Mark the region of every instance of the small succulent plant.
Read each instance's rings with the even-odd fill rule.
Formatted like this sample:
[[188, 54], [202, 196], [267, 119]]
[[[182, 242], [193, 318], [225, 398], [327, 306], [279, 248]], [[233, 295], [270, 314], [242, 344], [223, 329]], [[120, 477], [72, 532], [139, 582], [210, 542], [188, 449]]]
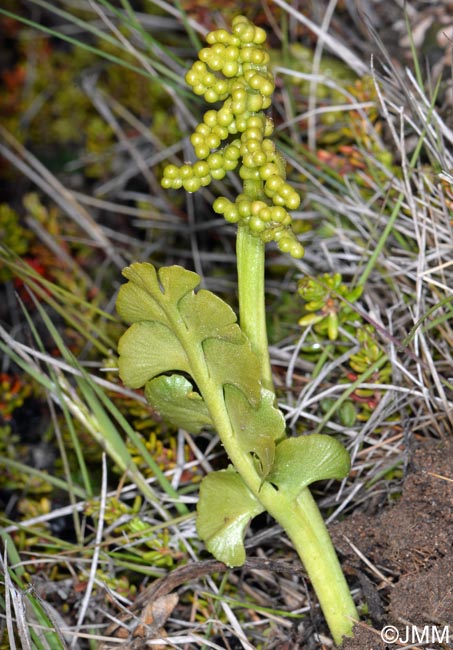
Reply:
[[361, 286], [350, 289], [343, 283], [341, 274], [337, 273], [332, 275], [324, 274], [318, 278], [305, 277], [298, 282], [298, 292], [305, 302], [304, 308], [307, 313], [299, 319], [299, 325], [304, 326], [312, 325], [316, 333], [328, 337], [329, 341], [334, 341], [338, 338], [339, 326], [352, 321], [357, 318], [353, 305], [358, 299], [363, 291]]

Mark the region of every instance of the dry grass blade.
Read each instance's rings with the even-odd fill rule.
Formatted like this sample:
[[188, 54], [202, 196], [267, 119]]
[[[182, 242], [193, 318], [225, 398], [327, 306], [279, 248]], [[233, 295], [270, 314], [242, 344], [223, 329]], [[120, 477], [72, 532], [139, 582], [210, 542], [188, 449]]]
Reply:
[[[81, 603], [75, 631], [76, 635], [82, 626], [92, 597], [92, 592], [96, 575], [103, 536], [103, 531], [104, 517], [106, 505], [107, 481], [107, 472], [106, 455], [102, 454], [102, 479], [99, 504], [99, 514], [94, 543], [94, 547], [88, 579], [85, 592]], [[77, 636], [74, 635], [69, 648], [74, 649], [77, 643]]]
[[13, 623], [15, 619], [14, 605], [15, 591], [16, 591], [8, 572], [8, 566], [7, 545], [5, 545], [4, 555], [1, 561], [2, 563], [2, 571], [4, 576], [5, 586], [5, 612], [6, 624], [9, 640], [11, 650], [16, 650], [15, 636], [14, 632]]
[[0, 153], [58, 204], [68, 216], [72, 218], [92, 239], [93, 245], [98, 246], [120, 269], [126, 264], [98, 225], [83, 207], [76, 200], [73, 194], [32, 154], [6, 129], [0, 124], [0, 136], [3, 141], [0, 145]]
[[359, 75], [367, 72], [367, 66], [350, 50], [333, 37], [332, 35], [325, 32], [322, 27], [317, 25], [306, 16], [283, 0], [275, 0], [275, 3], [291, 15], [298, 21], [309, 28], [327, 47], [355, 71]]

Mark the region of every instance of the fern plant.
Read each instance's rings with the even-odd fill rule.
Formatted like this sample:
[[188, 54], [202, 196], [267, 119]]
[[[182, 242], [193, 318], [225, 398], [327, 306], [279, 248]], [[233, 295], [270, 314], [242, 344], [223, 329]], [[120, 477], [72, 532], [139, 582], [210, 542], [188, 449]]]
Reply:
[[119, 372], [124, 383], [131, 388], [144, 388], [147, 400], [170, 422], [195, 434], [207, 427], [217, 432], [231, 463], [228, 468], [208, 474], [201, 483], [197, 512], [197, 530], [210, 553], [230, 567], [240, 566], [245, 560], [244, 534], [251, 519], [266, 510], [281, 525], [291, 539], [309, 575], [336, 644], [350, 634], [357, 612], [324, 522], [308, 487], [314, 480], [343, 478], [349, 473], [350, 457], [340, 442], [330, 436], [318, 434], [287, 437], [284, 417], [277, 407], [268, 350], [264, 296], [264, 260], [266, 243], [275, 241], [281, 251], [300, 259], [304, 252], [293, 231], [290, 211], [298, 208], [301, 198], [286, 180], [285, 163], [271, 139], [274, 124], [264, 111], [271, 105], [274, 83], [265, 46], [266, 32], [241, 15], [233, 19], [231, 32], [221, 29], [208, 33], [206, 46], [186, 76], [188, 84], [209, 103], [221, 103], [220, 109], [207, 111], [190, 139], [198, 160], [193, 164], [167, 165], [162, 181], [163, 187], [194, 192], [238, 167], [244, 190], [233, 202], [223, 196], [216, 199], [212, 208], [230, 223], [237, 223], [237, 253], [239, 321], [231, 307], [210, 291], [199, 289], [200, 276], [177, 265], [158, 269], [148, 263], [134, 263], [123, 272], [128, 282], [121, 287], [116, 306], [121, 317], [131, 325], [119, 341]]

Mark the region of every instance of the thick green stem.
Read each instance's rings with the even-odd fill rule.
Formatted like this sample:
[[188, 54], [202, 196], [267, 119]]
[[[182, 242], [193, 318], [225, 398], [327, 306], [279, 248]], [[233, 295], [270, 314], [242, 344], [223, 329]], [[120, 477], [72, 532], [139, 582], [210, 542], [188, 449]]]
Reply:
[[310, 579], [333, 637], [336, 644], [340, 644], [344, 635], [351, 636], [354, 622], [359, 618], [334, 548], [325, 524], [317, 505], [308, 488], [303, 489], [297, 498], [290, 498], [260, 477], [250, 455], [243, 452], [237, 444], [237, 438], [234, 433], [221, 395], [211, 392], [206, 398], [218, 432], [230, 460], [249, 488], [265, 509], [282, 527], [292, 541]]
[[268, 348], [268, 343], [266, 322], [264, 281], [265, 245], [260, 238], [251, 234], [247, 227], [239, 226], [238, 230], [236, 247], [237, 257], [239, 312], [240, 326], [249, 339], [253, 350], [260, 360], [263, 386], [274, 392]]
[[292, 541], [300, 557], [314, 589], [334, 640], [338, 646], [341, 642], [343, 636], [351, 636], [353, 624], [359, 618], [340, 564], [325, 524], [317, 505], [309, 489], [305, 488], [299, 495], [296, 500], [288, 500], [285, 496], [278, 492], [265, 500], [261, 499], [267, 510], [283, 528], [288, 536]]
[[[305, 488], [296, 499], [290, 499], [268, 483], [263, 484], [250, 460], [226, 439], [222, 435], [222, 428], [218, 428], [219, 433], [228, 455], [246, 483], [264, 507], [283, 528], [293, 543], [309, 576], [336, 644], [340, 644], [344, 635], [351, 635], [353, 623], [359, 618], [333, 545], [323, 519], [309, 489]], [[237, 238], [238, 283], [241, 327], [250, 340], [253, 349], [260, 359], [264, 386], [273, 390], [273, 383], [269, 358], [265, 312], [264, 271], [265, 256], [264, 249], [265, 245], [261, 239], [250, 234], [246, 227], [239, 227]]]

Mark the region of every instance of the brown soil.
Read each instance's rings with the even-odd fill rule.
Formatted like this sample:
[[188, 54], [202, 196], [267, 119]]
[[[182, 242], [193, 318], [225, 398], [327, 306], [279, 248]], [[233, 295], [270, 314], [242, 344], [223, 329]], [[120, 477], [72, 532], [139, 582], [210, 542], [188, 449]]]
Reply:
[[[412, 648], [414, 641], [425, 640], [416, 646], [426, 649], [453, 648], [453, 442], [433, 442], [415, 451], [412, 457], [400, 500], [376, 515], [355, 514], [332, 527], [331, 533], [336, 547], [342, 557], [345, 571], [353, 582], [355, 578], [361, 587], [363, 599], [368, 607], [368, 624], [355, 627], [355, 637], [344, 642], [341, 650], [386, 650], [392, 648], [402, 648], [401, 644], [383, 642], [380, 633], [385, 626], [391, 625], [398, 629], [402, 640], [409, 639], [402, 647]], [[419, 635], [426, 635], [413, 638], [412, 626], [417, 626]], [[450, 626], [449, 642], [444, 631], [444, 626]]]

